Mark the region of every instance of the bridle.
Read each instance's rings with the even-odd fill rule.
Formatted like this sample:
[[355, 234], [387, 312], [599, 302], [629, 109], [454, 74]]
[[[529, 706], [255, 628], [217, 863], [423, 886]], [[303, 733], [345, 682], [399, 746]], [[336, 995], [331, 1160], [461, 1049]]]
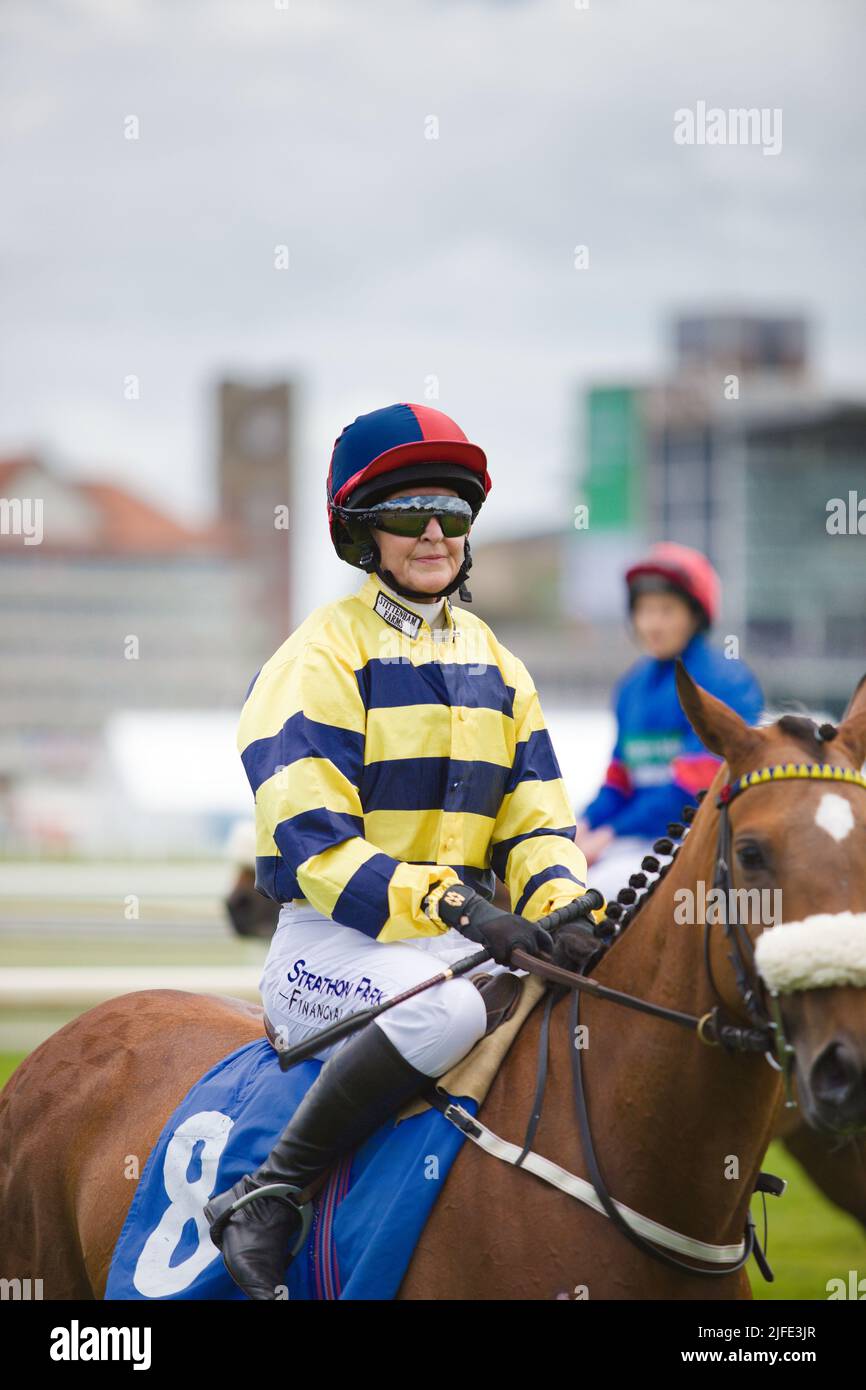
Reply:
[[[755, 968], [753, 943], [743, 925], [727, 911], [723, 915], [723, 928], [731, 946], [730, 956], [741, 1001], [750, 1020], [751, 1027], [725, 1020], [722, 1011], [726, 1005], [713, 976], [710, 957], [710, 921], [704, 922], [704, 958], [708, 979], [718, 1004], [706, 1014], [699, 1016], [661, 1006], [600, 984], [589, 976], [579, 975], [518, 951], [520, 967], [574, 990], [576, 995], [583, 991], [694, 1030], [702, 1043], [733, 1052], [764, 1052], [770, 1061], [784, 1076], [788, 1101], [794, 1105], [790, 1090], [791, 1058], [793, 1051], [784, 1033], [778, 1005], [778, 991], [767, 990]], [[722, 891], [726, 904], [731, 897], [731, 833], [729, 809], [731, 802], [750, 788], [767, 783], [800, 779], [866, 787], [866, 778], [859, 771], [828, 764], [785, 764], [757, 769], [721, 786], [715, 803], [720, 812], [712, 886]], [[582, 967], [591, 968], [608, 948], [607, 944]]]
[[[546, 1079], [551, 1008], [570, 991], [571, 997], [569, 1037], [578, 1039], [580, 996], [585, 992], [694, 1030], [702, 1043], [732, 1052], [763, 1052], [769, 1063], [782, 1073], [787, 1105], [794, 1105], [791, 1083], [794, 1050], [784, 1033], [778, 991], [766, 988], [754, 967], [754, 950], [747, 931], [725, 911], [723, 921], [739, 994], [752, 1026], [725, 1021], [721, 1011], [725, 1004], [711, 970], [709, 922], [704, 922], [704, 959], [710, 985], [720, 1004], [701, 1017], [661, 1006], [600, 984], [589, 976], [573, 972], [518, 950], [512, 954], [512, 965], [544, 977], [558, 987], [547, 992], [540, 1034], [535, 1097], [518, 1166], [529, 1152], [540, 1119]], [[763, 1250], [756, 1240], [753, 1216], [747, 1209], [743, 1255], [724, 1269], [702, 1269], [671, 1256], [640, 1235], [618, 1210], [601, 1173], [593, 1146], [581, 1064], [581, 1048], [574, 1043], [571, 1047], [574, 1098], [583, 1147], [593, 1187], [608, 1217], [636, 1247], [665, 1265], [696, 1276], [726, 1276], [739, 1270], [753, 1254], [765, 1279], [774, 1279]], [[866, 788], [866, 777], [857, 771], [828, 764], [787, 763], [744, 773], [738, 780], [721, 785], [715, 803], [720, 812], [712, 887], [721, 889], [728, 904], [732, 885], [730, 865], [731, 848], [730, 803], [750, 788], [772, 782], [802, 779], [827, 781]], [[771, 1174], [761, 1172], [754, 1191], [780, 1195], [786, 1185]], [[590, 969], [609, 947], [609, 943], [583, 963], [582, 970]]]
[[[768, 1060], [782, 1073], [787, 1107], [794, 1105], [791, 1082], [794, 1050], [785, 1034], [777, 990], [767, 989], [754, 966], [754, 949], [750, 936], [736, 916], [726, 910], [723, 916], [725, 934], [731, 945], [730, 956], [742, 1004], [756, 1028], [765, 1030], [770, 1034], [772, 1054], [767, 1050]], [[771, 766], [743, 774], [737, 781], [723, 784], [715, 800], [720, 813], [713, 882], [713, 888], [721, 890], [726, 907], [731, 902], [731, 833], [729, 810], [731, 802], [752, 787], [774, 782], [796, 780], [827, 781], [866, 788], [866, 778], [858, 771], [829, 764], [806, 763]], [[720, 1004], [724, 1004], [713, 975], [710, 957], [710, 923], [704, 922], [704, 959], [710, 985]]]

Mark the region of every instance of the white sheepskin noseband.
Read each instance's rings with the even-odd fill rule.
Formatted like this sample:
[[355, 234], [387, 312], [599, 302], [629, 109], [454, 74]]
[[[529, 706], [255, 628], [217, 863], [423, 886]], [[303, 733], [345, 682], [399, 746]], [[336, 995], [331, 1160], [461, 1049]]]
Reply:
[[781, 993], [844, 985], [866, 987], [866, 914], [846, 911], [833, 914], [816, 914], [802, 920], [765, 928], [755, 944], [755, 962], [767, 986]]

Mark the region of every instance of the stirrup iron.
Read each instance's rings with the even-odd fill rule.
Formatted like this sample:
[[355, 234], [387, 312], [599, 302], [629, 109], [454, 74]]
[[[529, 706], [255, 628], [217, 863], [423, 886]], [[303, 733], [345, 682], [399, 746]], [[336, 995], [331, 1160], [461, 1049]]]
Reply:
[[[238, 1197], [216, 1220], [210, 1229], [211, 1237], [221, 1232], [236, 1211], [262, 1196], [287, 1196], [291, 1194], [300, 1194], [304, 1190], [292, 1184], [276, 1182], [261, 1185]], [[290, 1257], [294, 1258], [306, 1242], [313, 1220], [313, 1202], [309, 1199], [302, 1204], [292, 1203], [300, 1219], [301, 1227], [297, 1240], [290, 1250]]]

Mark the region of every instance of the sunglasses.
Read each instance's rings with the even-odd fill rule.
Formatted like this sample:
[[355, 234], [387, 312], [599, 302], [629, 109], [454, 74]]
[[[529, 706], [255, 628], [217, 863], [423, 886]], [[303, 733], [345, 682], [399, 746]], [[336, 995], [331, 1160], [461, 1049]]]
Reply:
[[472, 510], [469, 503], [458, 497], [431, 494], [390, 499], [367, 509], [340, 508], [341, 515], [349, 526], [372, 527], [402, 537], [421, 537], [433, 516], [437, 519], [444, 536], [451, 538], [467, 534], [472, 523]]

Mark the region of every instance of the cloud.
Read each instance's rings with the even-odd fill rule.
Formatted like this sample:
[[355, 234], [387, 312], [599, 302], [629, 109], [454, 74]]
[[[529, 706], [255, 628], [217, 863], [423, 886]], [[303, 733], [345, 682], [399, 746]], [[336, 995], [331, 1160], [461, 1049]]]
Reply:
[[[300, 455], [309, 479], [311, 533], [322, 525], [320, 487], [333, 437], [356, 412], [397, 399], [422, 399], [426, 380], [439, 377], [440, 400], [488, 448], [495, 479], [489, 526], [542, 523], [569, 502], [568, 473], [575, 465], [574, 392], [595, 375], [646, 373], [660, 364], [669, 307], [703, 300], [802, 304], [822, 320], [828, 372], [853, 380], [864, 371], [861, 225], [866, 174], [856, 154], [863, 115], [859, 7], [673, 0], [662, 8], [634, 3], [461, 3], [385, 0], [363, 7], [344, 0], [253, 6], [222, 0], [137, 4], [90, 0], [34, 6], [16, 0], [4, 9], [7, 79], [2, 110], [2, 176], [11, 210], [1, 224], [5, 446], [46, 438], [73, 460], [141, 479], [182, 510], [200, 510], [210, 446], [209, 383], [220, 368], [302, 372], [306, 388]], [[782, 107], [784, 151], [771, 161], [754, 148], [683, 148], [673, 144], [673, 112], [700, 99], [716, 105]], [[119, 394], [128, 371], [142, 376], [142, 401], [129, 409]], [[573, 269], [574, 246], [590, 246], [589, 270]], [[289, 270], [274, 270], [274, 246], [289, 246]], [[124, 118], [140, 120], [139, 140], [124, 139]]]

